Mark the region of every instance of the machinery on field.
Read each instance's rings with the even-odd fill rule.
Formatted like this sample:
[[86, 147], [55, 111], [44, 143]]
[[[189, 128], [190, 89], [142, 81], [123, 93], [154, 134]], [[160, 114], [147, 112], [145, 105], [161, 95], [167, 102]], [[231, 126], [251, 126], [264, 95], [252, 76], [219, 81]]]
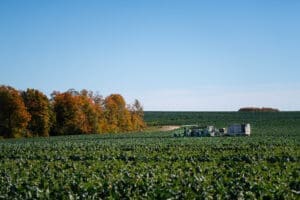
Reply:
[[213, 126], [197, 126], [193, 125], [189, 126], [184, 126], [183, 128], [183, 132], [177, 133], [174, 134], [175, 137], [206, 137], [225, 136], [250, 136], [251, 132], [251, 128], [249, 123], [245, 124], [233, 124], [229, 126], [226, 128], [217, 128]]

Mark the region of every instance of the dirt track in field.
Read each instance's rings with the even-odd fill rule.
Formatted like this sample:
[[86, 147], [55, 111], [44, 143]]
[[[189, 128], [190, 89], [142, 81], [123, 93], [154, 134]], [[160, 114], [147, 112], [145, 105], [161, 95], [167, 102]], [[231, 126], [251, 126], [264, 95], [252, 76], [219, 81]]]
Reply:
[[167, 126], [163, 126], [159, 128], [159, 131], [169, 131], [174, 130], [180, 128], [180, 126], [173, 125], [169, 125]]

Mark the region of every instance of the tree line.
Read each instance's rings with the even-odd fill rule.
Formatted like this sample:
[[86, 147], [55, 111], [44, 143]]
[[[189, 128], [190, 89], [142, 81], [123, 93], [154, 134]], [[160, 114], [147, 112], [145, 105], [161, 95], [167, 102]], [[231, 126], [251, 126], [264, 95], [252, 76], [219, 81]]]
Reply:
[[25, 91], [20, 91], [10, 86], [0, 85], [0, 137], [6, 138], [17, 137], [25, 137], [61, 135], [78, 134], [111, 133], [134, 131], [138, 131], [144, 129], [146, 125], [143, 119], [143, 108], [140, 102], [136, 99], [132, 105], [127, 105], [123, 97], [119, 94], [112, 94], [104, 98], [100, 95], [91, 91], [85, 90], [78, 91], [71, 89], [65, 92], [54, 91], [49, 98], [39, 90], [35, 89], [28, 89]]
[[266, 107], [258, 108], [260, 107], [243, 107], [245, 108], [241, 108], [240, 107], [239, 112], [279, 112], [279, 109]]

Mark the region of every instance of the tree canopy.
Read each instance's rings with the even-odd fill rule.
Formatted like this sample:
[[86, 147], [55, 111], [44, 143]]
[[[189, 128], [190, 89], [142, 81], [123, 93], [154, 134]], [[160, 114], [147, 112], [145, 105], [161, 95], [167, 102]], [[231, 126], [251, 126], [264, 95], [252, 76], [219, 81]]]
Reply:
[[112, 133], [134, 131], [142, 130], [146, 126], [143, 120], [143, 109], [138, 99], [131, 105], [127, 105], [125, 99], [119, 94], [112, 94], [105, 98], [98, 94], [85, 89], [80, 91], [72, 89], [65, 92], [54, 91], [51, 95], [51, 99], [41, 92], [35, 89], [28, 89], [25, 91], [19, 91], [9, 86], [0, 86], [0, 136], [4, 137], [29, 136], [40, 136], [59, 135], [82, 134], [105, 133]]
[[46, 95], [39, 91], [34, 89], [26, 89], [28, 90], [22, 92], [22, 97], [28, 112], [31, 116], [31, 119], [28, 124], [27, 128], [33, 136], [49, 136], [49, 133], [51, 125], [51, 110], [50, 103]]
[[21, 96], [19, 91], [9, 86], [0, 86], [0, 136], [7, 138], [8, 137], [14, 137], [25, 136], [27, 135], [26, 130], [27, 125], [31, 118], [30, 114], [28, 113]]
[[279, 112], [279, 109], [266, 107], [258, 108], [260, 107], [243, 107], [245, 108], [241, 108], [240, 107], [239, 112]]

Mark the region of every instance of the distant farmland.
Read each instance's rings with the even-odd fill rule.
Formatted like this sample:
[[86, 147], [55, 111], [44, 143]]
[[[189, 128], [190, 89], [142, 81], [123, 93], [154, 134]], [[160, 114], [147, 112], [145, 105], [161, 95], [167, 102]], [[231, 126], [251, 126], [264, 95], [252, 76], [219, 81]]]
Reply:
[[182, 125], [195, 124], [204, 126], [209, 125], [214, 125], [218, 127], [226, 127], [230, 124], [235, 123], [250, 123], [254, 135], [271, 135], [273, 136], [278, 135], [282, 136], [291, 135], [300, 136], [300, 112], [151, 112], [147, 111], [149, 112], [145, 112], [145, 120], [149, 126], [158, 125]]

